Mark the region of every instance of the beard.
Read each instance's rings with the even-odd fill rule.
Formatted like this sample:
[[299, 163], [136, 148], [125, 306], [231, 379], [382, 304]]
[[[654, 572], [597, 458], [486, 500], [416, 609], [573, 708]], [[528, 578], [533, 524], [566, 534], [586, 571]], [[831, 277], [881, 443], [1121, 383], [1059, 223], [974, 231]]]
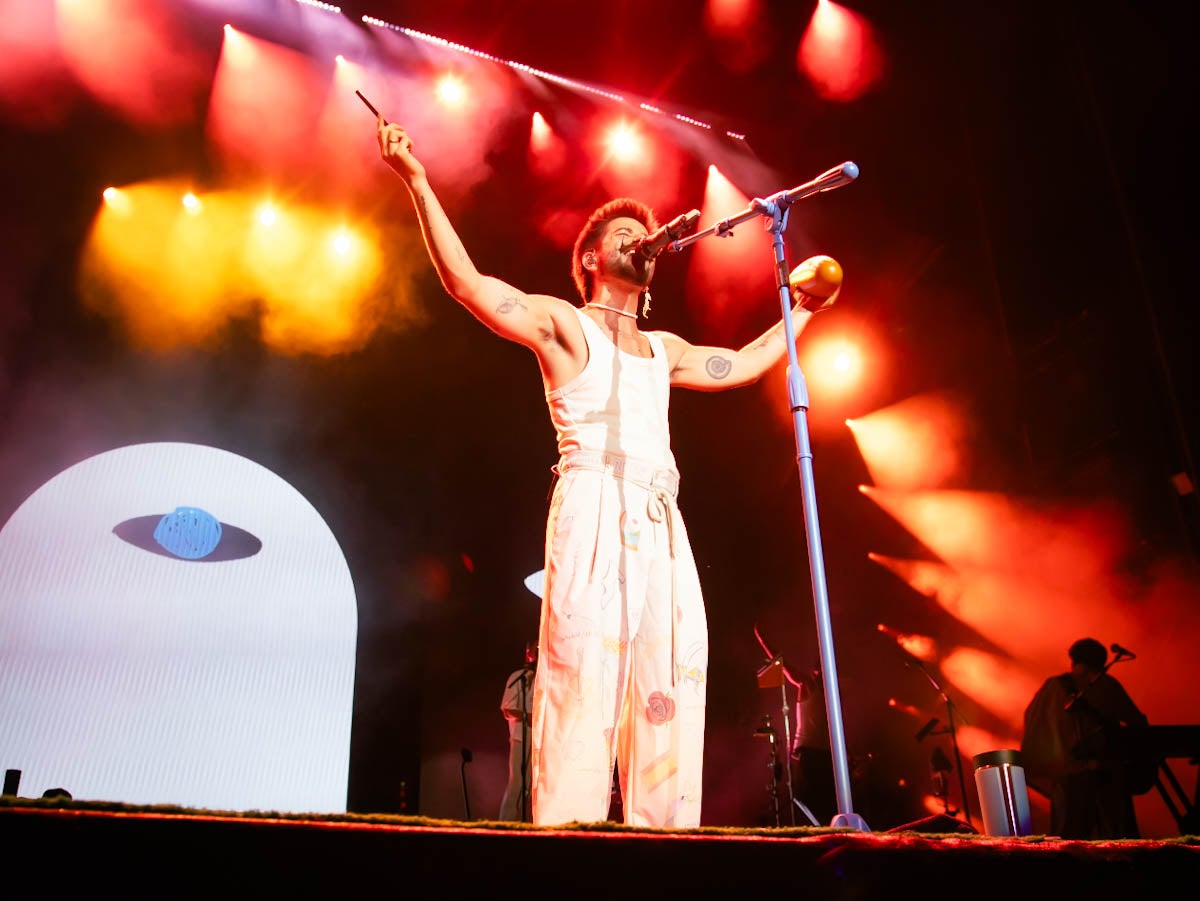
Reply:
[[648, 260], [636, 253], [629, 254], [613, 251], [606, 260], [605, 275], [610, 278], [630, 284], [640, 289], [644, 289], [648, 287], [653, 277], [655, 266], [654, 260]]

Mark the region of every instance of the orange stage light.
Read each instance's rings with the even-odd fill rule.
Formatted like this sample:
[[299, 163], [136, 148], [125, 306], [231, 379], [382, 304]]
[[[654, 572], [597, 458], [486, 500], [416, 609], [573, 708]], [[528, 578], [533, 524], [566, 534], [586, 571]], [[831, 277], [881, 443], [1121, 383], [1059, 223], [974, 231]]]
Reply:
[[936, 488], [963, 481], [969, 451], [967, 441], [969, 426], [963, 406], [947, 395], [930, 394], [911, 398], [874, 412], [858, 416], [848, 423], [874, 484], [883, 487], [906, 488]]
[[[1177, 589], [1166, 579], [1151, 587], [1124, 571], [1126, 555], [1135, 544], [1124, 519], [1105, 504], [1071, 507], [1035, 504], [1004, 495], [961, 491], [904, 491], [863, 486], [864, 493], [920, 540], [935, 559], [904, 559], [871, 552], [868, 557], [990, 642], [986, 651], [955, 651], [944, 663], [945, 670], [970, 693], [1013, 723], [1014, 709], [1028, 699], [1040, 680], [1066, 669], [1066, 650], [1075, 639], [1091, 635], [1106, 642], [1115, 639], [1141, 650], [1147, 660], [1169, 660], [1173, 678], [1195, 678], [1200, 666], [1190, 648], [1190, 637], [1200, 629], [1192, 591]], [[1146, 698], [1148, 716], [1164, 719], [1181, 716], [1177, 699], [1165, 696], [1157, 689], [1155, 668], [1142, 665], [1120, 675], [1133, 695]]]
[[862, 352], [856, 344], [844, 336], [821, 338], [805, 345], [803, 355], [799, 358], [810, 388], [817, 394], [825, 398], [842, 395], [853, 390], [859, 385], [864, 373], [865, 364]]

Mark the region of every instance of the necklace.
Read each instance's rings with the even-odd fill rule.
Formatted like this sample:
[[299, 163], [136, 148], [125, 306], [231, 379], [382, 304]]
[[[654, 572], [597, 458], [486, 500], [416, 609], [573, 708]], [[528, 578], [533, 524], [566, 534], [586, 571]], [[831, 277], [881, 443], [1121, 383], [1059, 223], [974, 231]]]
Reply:
[[632, 319], [637, 319], [637, 315], [636, 311], [632, 312], [620, 309], [594, 302], [590, 302], [584, 305], [612, 312]]

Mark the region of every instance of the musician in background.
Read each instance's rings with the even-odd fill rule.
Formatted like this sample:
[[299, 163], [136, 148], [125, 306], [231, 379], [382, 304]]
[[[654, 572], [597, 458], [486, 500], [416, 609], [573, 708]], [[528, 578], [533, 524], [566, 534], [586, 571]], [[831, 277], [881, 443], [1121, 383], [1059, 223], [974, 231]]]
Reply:
[[831, 823], [838, 810], [823, 679], [819, 665], [813, 667], [797, 684], [796, 717], [796, 732], [791, 753], [794, 764], [794, 795], [822, 825]]
[[1075, 641], [1069, 649], [1070, 671], [1047, 679], [1024, 711], [1024, 732], [1021, 749], [1027, 784], [1048, 797], [1051, 803], [1051, 834], [1067, 839], [1140, 839], [1133, 801], [1134, 794], [1142, 793], [1146, 767], [1137, 754], [1136, 736], [1149, 722], [1119, 681], [1106, 671], [1119, 657], [1110, 662], [1104, 645], [1091, 637]]
[[508, 776], [498, 816], [499, 821], [532, 821], [530, 797], [532, 787], [528, 736], [532, 714], [532, 687], [538, 656], [537, 643], [531, 642], [526, 645], [524, 665], [509, 676], [501, 699], [500, 710], [507, 723], [509, 732]]

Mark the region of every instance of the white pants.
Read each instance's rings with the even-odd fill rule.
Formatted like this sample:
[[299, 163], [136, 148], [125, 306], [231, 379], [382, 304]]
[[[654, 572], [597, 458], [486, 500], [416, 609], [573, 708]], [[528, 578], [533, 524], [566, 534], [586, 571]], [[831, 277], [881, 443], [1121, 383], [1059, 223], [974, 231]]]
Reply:
[[565, 466], [555, 488], [547, 525], [546, 574], [539, 635], [539, 659], [534, 691], [532, 734], [533, 820], [541, 826], [608, 819], [614, 762], [618, 769], [626, 824], [650, 827], [696, 827], [700, 822], [708, 641], [707, 623], [697, 571], [675, 496], [677, 474], [625, 468], [621, 478], [610, 468]]

